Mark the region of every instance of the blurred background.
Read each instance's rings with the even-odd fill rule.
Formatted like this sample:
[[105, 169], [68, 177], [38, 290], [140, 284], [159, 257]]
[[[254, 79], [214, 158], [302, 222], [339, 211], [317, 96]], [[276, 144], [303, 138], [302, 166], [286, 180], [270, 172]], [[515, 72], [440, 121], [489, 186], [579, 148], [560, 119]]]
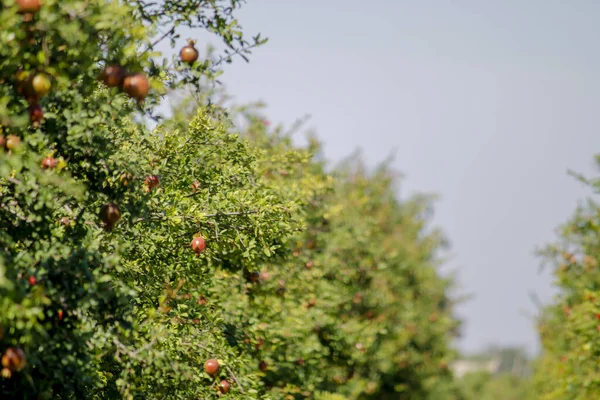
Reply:
[[[600, 1], [527, 0], [477, 1], [306, 0], [302, 1], [250, 0], [238, 15], [247, 33], [269, 36], [269, 43], [255, 51], [249, 64], [240, 61], [227, 67], [222, 81], [238, 103], [264, 100], [273, 123], [289, 124], [309, 113], [311, 126], [325, 144], [325, 156], [337, 161], [360, 148], [368, 165], [374, 166], [392, 154], [396, 157], [392, 165], [404, 175], [400, 198], [419, 192], [436, 193], [441, 196], [435, 207], [434, 225], [441, 227], [452, 244], [443, 271], [457, 273], [457, 295], [473, 295], [457, 308], [464, 325], [458, 347], [466, 355], [484, 351], [498, 355], [489, 368], [521, 368], [520, 356], [498, 348], [521, 348], [531, 357], [540, 350], [533, 320], [539, 311], [535, 301], [548, 302], [554, 293], [549, 272], [540, 271], [536, 248], [554, 240], [554, 229], [570, 216], [579, 199], [589, 194], [568, 172], [592, 173], [594, 153], [600, 146], [597, 107], [600, 102], [600, 56], [596, 50], [599, 31]], [[189, 31], [189, 37], [197, 39], [199, 50], [218, 41]], [[505, 361], [507, 353], [513, 354], [510, 364]]]

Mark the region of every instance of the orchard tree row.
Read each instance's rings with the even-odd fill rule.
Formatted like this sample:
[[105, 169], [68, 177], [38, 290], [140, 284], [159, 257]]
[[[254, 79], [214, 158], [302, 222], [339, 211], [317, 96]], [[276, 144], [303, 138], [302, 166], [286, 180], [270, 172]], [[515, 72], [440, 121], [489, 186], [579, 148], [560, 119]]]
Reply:
[[[420, 197], [398, 202], [394, 174], [385, 166], [369, 175], [356, 159], [331, 172], [319, 158], [319, 143], [298, 148], [281, 129], [270, 129], [257, 111], [229, 110], [205, 102], [162, 122], [156, 108], [163, 96], [179, 89], [206, 92], [203, 82], [215, 82], [221, 64], [265, 42], [258, 36], [247, 42], [234, 16], [242, 1], [192, 0], [162, 2], [89, 0], [2, 0], [0, 11], [0, 389], [1, 399], [207, 399], [211, 398], [270, 399], [459, 399], [447, 367], [454, 354], [449, 344], [457, 328], [448, 296], [450, 280], [438, 276], [438, 252], [444, 241], [427, 227], [430, 198]], [[180, 39], [179, 28], [206, 29], [222, 39], [228, 49], [219, 57], [200, 54], [193, 42]], [[180, 47], [171, 60], [153, 50], [162, 39]], [[149, 117], [161, 122], [151, 131], [144, 123]], [[232, 121], [244, 115], [245, 123], [235, 126]]]
[[[600, 356], [600, 205], [591, 199], [579, 206], [571, 219], [561, 227], [557, 242], [548, 246], [541, 252], [553, 270], [559, 293], [553, 303], [544, 309], [538, 325], [539, 332], [542, 343], [542, 355], [536, 363], [536, 372], [533, 383], [540, 398], [549, 400], [568, 399], [578, 400], [600, 398], [600, 377], [597, 372]], [[596, 193], [600, 190], [598, 178], [588, 179], [578, 175], [578, 179]], [[595, 161], [600, 164], [600, 158]]]

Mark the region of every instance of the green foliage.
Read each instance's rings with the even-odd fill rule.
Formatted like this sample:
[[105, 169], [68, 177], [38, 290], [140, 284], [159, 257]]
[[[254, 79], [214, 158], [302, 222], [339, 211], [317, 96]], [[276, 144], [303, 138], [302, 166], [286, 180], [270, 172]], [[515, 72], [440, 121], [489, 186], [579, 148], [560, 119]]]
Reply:
[[[596, 202], [590, 200], [578, 207], [572, 219], [563, 226], [560, 232], [560, 240], [556, 243], [548, 246], [541, 252], [554, 268], [555, 282], [560, 289], [560, 293], [552, 304], [545, 309], [538, 325], [544, 352], [536, 364], [535, 385], [542, 399], [587, 399], [600, 397], [600, 380], [597, 373], [598, 356], [600, 352], [599, 332], [600, 328], [600, 273], [598, 267], [600, 248], [599, 234], [600, 230], [600, 208]], [[579, 178], [597, 192], [599, 186], [597, 180], [589, 181]]]
[[515, 376], [509, 373], [505, 373], [494, 376], [487, 372], [483, 371], [468, 374], [459, 380], [460, 387], [463, 392], [466, 399], [481, 400], [524, 400], [537, 398], [530, 381], [526, 378]]
[[[393, 174], [385, 164], [373, 174], [366, 173], [359, 160], [351, 160], [331, 173], [314, 158], [319, 143], [300, 149], [281, 130], [269, 131], [256, 111], [197, 104], [150, 131], [135, 118], [141, 114], [155, 118], [155, 106], [167, 89], [193, 88], [204, 93], [201, 78], [216, 79], [220, 59], [204, 58], [190, 67], [168, 62], [152, 50], [161, 39], [176, 40], [181, 26], [207, 29], [223, 39], [229, 50], [220, 60], [228, 61], [233, 53], [243, 55], [263, 40], [245, 41], [233, 13], [241, 1], [190, 0], [156, 3], [95, 0], [45, 1], [36, 15], [18, 14], [15, 1], [4, 0], [0, 12], [0, 135], [20, 137], [21, 146], [0, 147], [0, 354], [15, 346], [23, 350], [28, 363], [23, 370], [3, 362], [0, 398], [83, 399], [208, 399], [226, 396], [218, 390], [221, 379], [230, 382], [230, 398], [283, 399], [317, 398], [328, 399], [460, 399], [447, 367], [454, 354], [449, 344], [456, 327], [447, 293], [451, 281], [437, 275], [437, 251], [443, 243], [440, 233], [426, 229], [430, 198], [418, 197], [399, 203]], [[119, 90], [97, 83], [102, 68], [115, 63], [150, 77], [151, 93], [144, 101], [135, 102]], [[51, 91], [44, 97], [33, 95], [23, 76], [44, 73], [51, 77]], [[120, 221], [109, 221], [102, 211], [108, 203], [120, 209]], [[205, 360], [217, 358], [221, 370], [213, 377], [203, 370]], [[206, 251], [195, 253], [189, 243], [199, 235], [206, 241]], [[41, 123], [27, 115], [29, 106], [40, 106], [45, 113]], [[238, 134], [232, 121], [241, 116], [248, 118]], [[57, 161], [54, 169], [41, 161], [49, 156]]]

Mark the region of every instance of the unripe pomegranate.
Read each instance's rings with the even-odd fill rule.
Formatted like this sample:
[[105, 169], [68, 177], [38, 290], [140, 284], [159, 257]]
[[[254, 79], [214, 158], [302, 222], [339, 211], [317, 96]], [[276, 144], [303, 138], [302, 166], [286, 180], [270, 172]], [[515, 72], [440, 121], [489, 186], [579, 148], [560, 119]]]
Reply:
[[180, 53], [180, 57], [181, 61], [191, 65], [198, 60], [199, 54], [196, 48], [194, 47], [195, 41], [191, 40], [188, 40], [188, 45], [184, 46], [181, 50]]
[[6, 148], [10, 150], [14, 150], [18, 148], [20, 144], [20, 138], [14, 135], [9, 135], [6, 139]]
[[17, 0], [17, 4], [19, 13], [34, 13], [38, 12], [41, 8], [41, 0]]
[[119, 208], [115, 203], [109, 203], [101, 207], [100, 214], [100, 219], [105, 225], [108, 230], [111, 230], [116, 223], [120, 220], [121, 216], [121, 212]]
[[194, 252], [198, 255], [203, 252], [206, 248], [205, 240], [200, 236], [196, 236], [191, 242], [191, 247]]
[[128, 186], [130, 182], [133, 178], [133, 175], [125, 172], [121, 174], [120, 179], [121, 181], [124, 186]]
[[229, 393], [230, 389], [230, 385], [228, 381], [226, 380], [221, 380], [218, 390], [222, 393], [225, 394]]
[[210, 359], [205, 362], [204, 367], [205, 372], [210, 375], [213, 376], [217, 375], [219, 371], [220, 367], [218, 361], [215, 359]]
[[124, 92], [130, 96], [140, 102], [144, 100], [148, 94], [150, 88], [148, 79], [145, 75], [140, 73], [135, 73], [137, 74], [132, 74], [125, 77], [123, 83], [123, 88]]
[[39, 127], [43, 119], [43, 110], [39, 104], [34, 104], [29, 107], [29, 112], [30, 120], [35, 127]]
[[44, 169], [53, 169], [57, 167], [58, 162], [55, 158], [49, 157], [45, 158], [44, 158], [41, 163], [41, 167]]
[[23, 350], [18, 347], [9, 347], [2, 356], [1, 362], [3, 367], [8, 369], [11, 371], [21, 371], [25, 367], [26, 363], [26, 359]]
[[47, 95], [50, 91], [51, 87], [51, 83], [49, 77], [44, 73], [35, 74], [31, 80], [31, 85], [33, 92], [37, 98], [41, 98]]
[[109, 65], [104, 68], [105, 69], [101, 72], [100, 79], [106, 86], [111, 87], [120, 87], [123, 83], [125, 76], [125, 72], [124, 68], [118, 65]]

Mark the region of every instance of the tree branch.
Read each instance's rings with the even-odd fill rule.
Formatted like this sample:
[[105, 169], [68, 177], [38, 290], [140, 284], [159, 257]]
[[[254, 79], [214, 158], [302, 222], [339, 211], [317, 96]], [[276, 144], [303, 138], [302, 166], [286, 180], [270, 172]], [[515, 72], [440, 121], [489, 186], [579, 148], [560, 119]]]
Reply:
[[245, 392], [242, 385], [241, 384], [235, 375], [232, 371], [230, 367], [227, 364], [226, 367], [228, 371], [229, 372], [232, 379], [236, 382], [239, 387], [241, 392], [244, 394]]

